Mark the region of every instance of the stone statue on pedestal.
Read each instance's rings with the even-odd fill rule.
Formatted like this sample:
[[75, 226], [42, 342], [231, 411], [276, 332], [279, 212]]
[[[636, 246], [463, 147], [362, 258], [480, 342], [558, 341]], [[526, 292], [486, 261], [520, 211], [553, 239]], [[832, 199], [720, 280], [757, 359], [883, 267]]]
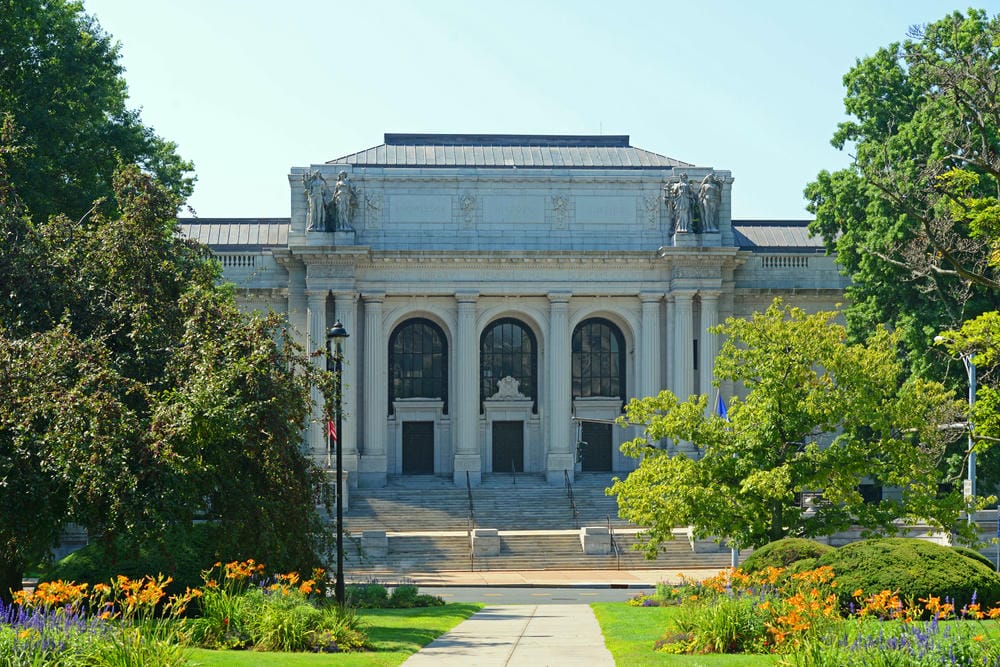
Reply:
[[327, 206], [330, 201], [330, 191], [324, 178], [318, 170], [312, 170], [303, 175], [304, 192], [307, 200], [307, 231], [327, 231]]
[[719, 223], [718, 218], [722, 195], [720, 182], [713, 173], [709, 173], [704, 178], [699, 188], [697, 197], [702, 221], [703, 231], [710, 232], [719, 232]]
[[357, 196], [356, 191], [351, 182], [346, 171], [341, 171], [338, 175], [338, 179], [335, 185], [333, 196], [336, 216], [336, 231], [353, 230], [352, 222], [357, 203]]
[[692, 214], [696, 196], [690, 184], [686, 173], [682, 172], [677, 178], [664, 187], [664, 196], [672, 222], [673, 232], [691, 232]]

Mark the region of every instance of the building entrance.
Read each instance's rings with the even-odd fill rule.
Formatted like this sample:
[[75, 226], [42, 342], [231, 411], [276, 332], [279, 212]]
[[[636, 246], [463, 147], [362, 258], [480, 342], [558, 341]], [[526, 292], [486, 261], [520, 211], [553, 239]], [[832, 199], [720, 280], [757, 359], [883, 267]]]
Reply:
[[434, 421], [407, 421], [402, 423], [402, 474], [434, 474]]
[[505, 472], [524, 472], [524, 421], [493, 421], [492, 426], [492, 469], [494, 473]]
[[582, 457], [582, 470], [586, 472], [603, 472], [612, 470], [612, 424], [583, 422], [581, 432], [582, 445], [580, 453]]

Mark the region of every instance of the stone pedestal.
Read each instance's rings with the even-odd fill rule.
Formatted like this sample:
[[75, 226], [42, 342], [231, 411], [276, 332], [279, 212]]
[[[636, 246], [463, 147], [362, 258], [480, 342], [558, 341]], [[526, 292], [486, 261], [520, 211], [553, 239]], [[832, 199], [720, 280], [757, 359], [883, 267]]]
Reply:
[[580, 540], [583, 552], [588, 555], [607, 555], [611, 553], [611, 536], [608, 528], [600, 526], [592, 526], [580, 528]]
[[472, 548], [474, 556], [478, 557], [485, 556], [498, 556], [500, 552], [500, 539], [498, 529], [476, 529], [472, 531]]
[[546, 462], [546, 480], [551, 485], [563, 485], [565, 480], [564, 471], [568, 472], [571, 481], [573, 480], [576, 461], [575, 453], [551, 452], [547, 455]]
[[482, 464], [481, 457], [477, 454], [467, 454], [456, 454], [454, 460], [454, 475], [453, 479], [456, 486], [463, 487], [466, 485], [466, 475], [467, 471], [469, 481], [472, 486], [479, 486], [481, 483], [482, 469], [481, 471]]
[[387, 468], [387, 462], [385, 454], [375, 455], [363, 454], [360, 458], [358, 475], [358, 485], [365, 488], [380, 488], [386, 485], [387, 476], [386, 472]]

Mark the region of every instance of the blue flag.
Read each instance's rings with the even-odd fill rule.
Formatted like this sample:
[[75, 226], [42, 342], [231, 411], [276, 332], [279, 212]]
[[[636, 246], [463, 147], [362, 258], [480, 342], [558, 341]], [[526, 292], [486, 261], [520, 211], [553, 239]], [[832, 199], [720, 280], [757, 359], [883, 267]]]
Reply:
[[715, 410], [718, 415], [725, 420], [728, 421], [728, 413], [726, 404], [721, 394], [720, 390], [717, 394], [717, 398]]

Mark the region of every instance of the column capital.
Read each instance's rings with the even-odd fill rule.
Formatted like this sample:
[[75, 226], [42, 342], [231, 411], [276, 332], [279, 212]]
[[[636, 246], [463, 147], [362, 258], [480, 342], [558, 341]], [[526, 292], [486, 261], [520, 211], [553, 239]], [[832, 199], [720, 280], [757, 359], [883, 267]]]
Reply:
[[568, 291], [555, 291], [547, 293], [547, 297], [551, 304], [568, 304], [568, 302], [572, 296], [572, 292]]
[[313, 298], [317, 297], [321, 297], [325, 298], [330, 294], [328, 289], [321, 290], [311, 289], [307, 289], [303, 291], [307, 297]]
[[669, 296], [677, 300], [689, 300], [693, 298], [699, 292], [694, 289], [675, 289], [670, 292]]
[[358, 297], [357, 293], [353, 292], [335, 292], [334, 294], [335, 302], [338, 303], [350, 302], [352, 304], [356, 302]]
[[698, 296], [703, 300], [718, 300], [721, 294], [721, 290], [698, 290]]
[[366, 303], [383, 303], [386, 296], [386, 294], [383, 290], [378, 292], [362, 292], [361, 295], [362, 300]]
[[459, 290], [454, 293], [455, 300], [461, 303], [477, 303], [479, 296], [479, 290]]
[[648, 292], [644, 291], [639, 293], [639, 298], [642, 303], [659, 303], [664, 297], [664, 292]]

